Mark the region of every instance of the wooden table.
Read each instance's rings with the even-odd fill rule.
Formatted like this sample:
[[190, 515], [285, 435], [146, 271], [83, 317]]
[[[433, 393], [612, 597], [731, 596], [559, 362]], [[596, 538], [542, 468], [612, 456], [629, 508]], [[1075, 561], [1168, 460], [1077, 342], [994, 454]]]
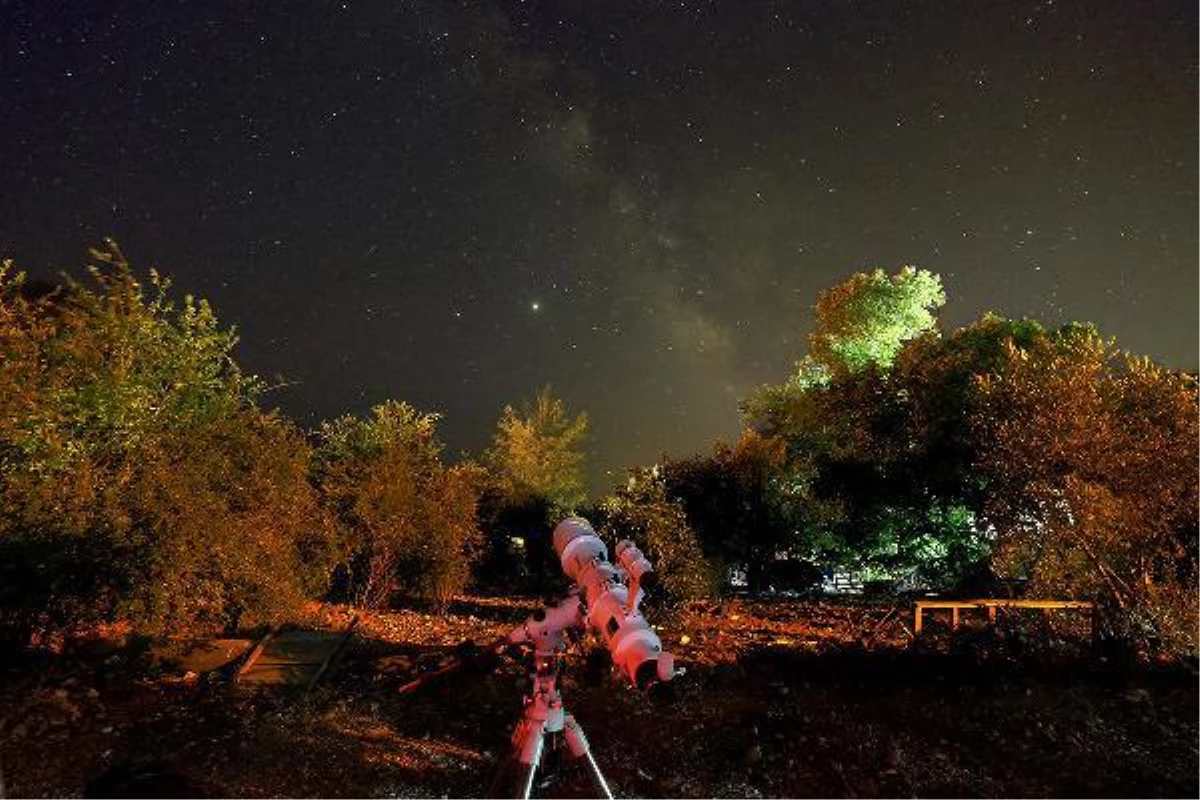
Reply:
[[1065, 609], [1084, 609], [1090, 611], [1091, 631], [1094, 638], [1097, 631], [1094, 603], [1090, 601], [989, 598], [963, 600], [916, 600], [914, 614], [914, 632], [919, 634], [923, 626], [923, 615], [926, 610], [947, 609], [951, 610], [951, 628], [957, 629], [961, 610], [983, 609], [987, 611], [989, 624], [996, 624], [997, 609], [1030, 608], [1046, 610]]

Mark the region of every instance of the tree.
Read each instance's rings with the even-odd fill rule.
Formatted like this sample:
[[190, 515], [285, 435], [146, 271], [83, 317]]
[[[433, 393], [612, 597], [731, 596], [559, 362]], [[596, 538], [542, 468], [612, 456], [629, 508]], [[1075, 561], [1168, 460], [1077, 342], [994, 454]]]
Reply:
[[294, 610], [303, 594], [321, 590], [324, 536], [314, 519], [315, 501], [307, 480], [308, 445], [291, 423], [258, 407], [262, 384], [241, 372], [231, 355], [237, 340], [233, 330], [220, 326], [207, 303], [186, 296], [180, 306], [170, 297], [168, 281], [151, 270], [148, 281], [139, 280], [115, 242], [92, 252], [89, 285], [72, 281], [53, 291], [30, 292], [22, 277], [0, 270], [0, 531], [1, 607], [18, 636], [123, 616], [143, 630], [179, 629], [196, 623], [235, 627], [245, 619], [276, 619]]
[[518, 409], [506, 405], [499, 420], [492, 444], [484, 459], [492, 479], [481, 504], [487, 543], [485, 564], [480, 573], [483, 580], [491, 582], [492, 588], [509, 591], [544, 592], [558, 586], [561, 576], [549, 533], [561, 518], [578, 510], [585, 501], [584, 450], [588, 429], [587, 413], [570, 416], [563, 401], [556, 397], [548, 385]]
[[1101, 597], [1113, 613], [1110, 620], [1117, 632], [1156, 649], [1196, 652], [1197, 509], [1200, 502], [1195, 447], [1199, 434], [1196, 379], [1118, 350], [1089, 327], [1076, 325], [1054, 338], [1037, 339], [1027, 350], [1009, 344], [997, 372], [977, 379], [983, 401], [971, 421], [980, 444], [980, 465], [988, 481], [987, 517], [999, 533], [994, 561], [999, 571], [1030, 580], [1041, 592]]
[[940, 277], [934, 273], [911, 267], [904, 267], [891, 277], [879, 268], [870, 273], [857, 272], [844, 282], [820, 294], [815, 307], [816, 328], [809, 338], [809, 353], [798, 360], [792, 375], [783, 384], [762, 386], [742, 402], [742, 410], [747, 426], [766, 435], [782, 434], [803, 426], [809, 399], [828, 387], [832, 380], [871, 370], [881, 375], [887, 374], [905, 343], [923, 334], [928, 336], [934, 334], [936, 321], [934, 314], [946, 301]]
[[932, 328], [936, 321], [934, 314], [946, 301], [940, 278], [934, 273], [907, 266], [890, 276], [879, 268], [870, 273], [857, 273], [846, 281], [819, 295], [816, 306], [816, 329], [810, 338], [810, 348], [813, 359], [834, 373], [855, 372], [872, 366], [884, 372], [890, 368], [903, 343]]
[[651, 561], [669, 602], [677, 602], [711, 596], [717, 587], [717, 577], [701, 549], [681, 503], [668, 497], [660, 470], [654, 469], [632, 469], [626, 486], [603, 500], [600, 506], [606, 519], [600, 529], [613, 544], [622, 539], [632, 539]]
[[321, 443], [314, 460], [314, 475], [341, 537], [342, 569], [350, 595], [361, 605], [378, 608], [386, 603], [394, 590], [433, 599], [443, 606], [468, 583], [472, 566], [478, 557], [479, 533], [476, 515], [482, 478], [481, 468], [469, 463], [447, 467], [441, 461], [442, 444], [435, 438], [438, 415], [420, 412], [405, 403], [390, 401], [373, 408], [367, 420], [348, 415], [324, 424], [319, 431]]
[[744, 572], [750, 591], [765, 589], [773, 566], [780, 557], [804, 558], [808, 555], [800, 522], [806, 518], [804, 503], [809, 499], [790, 479], [796, 476], [786, 467], [785, 455], [780, 440], [763, 437], [752, 431], [745, 431], [733, 446], [719, 441], [714, 447], [712, 455], [667, 462], [661, 467], [667, 495], [680, 501], [706, 555], [726, 571], [734, 569]]
[[910, 561], [931, 548], [909, 546], [922, 539], [932, 519], [945, 519], [945, 514], [927, 513], [930, 500], [915, 493], [906, 425], [909, 404], [890, 373], [904, 344], [921, 335], [936, 339], [934, 312], [946, 301], [938, 275], [907, 266], [890, 276], [880, 270], [856, 275], [820, 295], [816, 305], [816, 327], [809, 341], [810, 353], [799, 360], [792, 376], [784, 384], [760, 388], [742, 404], [747, 426], [762, 436], [777, 453], [765, 483], [775, 486], [774, 499], [791, 522], [787, 553], [828, 565], [861, 570], [882, 566], [892, 571], [911, 567]]
[[772, 483], [787, 490], [776, 494], [789, 500], [795, 549], [829, 566], [947, 586], [976, 569], [989, 551], [988, 533], [980, 518], [985, 487], [976, 464], [976, 441], [967, 424], [978, 397], [974, 378], [995, 368], [1006, 341], [1026, 343], [1047, 333], [1035, 323], [989, 317], [944, 337], [934, 326], [933, 312], [946, 300], [937, 275], [906, 267], [894, 275], [862, 272], [820, 296], [810, 350], [784, 385], [762, 387], [742, 405], [748, 424], [781, 452], [772, 469]]
[[546, 386], [530, 401], [523, 403], [520, 412], [508, 405], [502, 412], [487, 460], [511, 505], [523, 505], [540, 499], [549, 503], [556, 516], [572, 512], [585, 501], [584, 450], [588, 428], [588, 418], [586, 412], [570, 417], [562, 400], [554, 396], [550, 387]]
[[977, 321], [944, 336], [929, 332], [910, 341], [898, 356], [891, 377], [897, 395], [903, 396], [905, 404], [905, 445], [931, 494], [955, 499], [965, 504], [975, 513], [982, 511], [986, 485], [977, 467], [978, 440], [970, 424], [981, 402], [978, 380], [982, 376], [995, 374], [1004, 364], [1008, 348], [1030, 349], [1035, 342], [1052, 340], [1075, 328], [1069, 325], [1061, 331], [1049, 331], [1034, 320], [1010, 320], [988, 313]]

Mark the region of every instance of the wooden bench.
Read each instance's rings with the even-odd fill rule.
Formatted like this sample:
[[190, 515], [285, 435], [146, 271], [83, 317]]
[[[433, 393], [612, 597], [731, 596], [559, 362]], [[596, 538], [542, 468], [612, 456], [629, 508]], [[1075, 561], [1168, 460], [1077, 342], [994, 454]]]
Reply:
[[1061, 609], [1083, 609], [1089, 611], [1092, 637], [1096, 636], [1097, 631], [1096, 608], [1094, 602], [1071, 600], [1048, 600], [984, 598], [967, 600], [926, 600], [916, 601], [914, 615], [914, 633], [919, 634], [923, 626], [923, 615], [926, 610], [949, 609], [951, 613], [951, 629], [958, 629], [961, 610], [987, 610], [989, 624], [996, 624], [998, 609], [1031, 608], [1046, 611]]

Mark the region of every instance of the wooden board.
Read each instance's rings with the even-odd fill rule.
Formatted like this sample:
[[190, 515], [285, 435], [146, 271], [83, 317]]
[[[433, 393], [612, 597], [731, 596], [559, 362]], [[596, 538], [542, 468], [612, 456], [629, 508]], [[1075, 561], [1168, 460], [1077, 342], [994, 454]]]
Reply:
[[243, 685], [266, 686], [306, 686], [317, 666], [304, 664], [265, 664], [260, 663], [239, 678], [239, 683]]
[[347, 641], [357, 621], [355, 618], [345, 631], [301, 630], [284, 630], [268, 635], [252, 655], [247, 660], [237, 678], [237, 683], [258, 686], [290, 686], [310, 688], [318, 681], [333, 659]]

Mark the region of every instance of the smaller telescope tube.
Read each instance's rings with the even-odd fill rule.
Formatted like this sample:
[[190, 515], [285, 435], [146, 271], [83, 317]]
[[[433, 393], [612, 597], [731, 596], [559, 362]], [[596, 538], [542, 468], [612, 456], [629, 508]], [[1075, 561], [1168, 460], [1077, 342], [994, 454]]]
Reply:
[[632, 541], [626, 539], [617, 543], [615, 550], [618, 561], [629, 577], [629, 593], [626, 608], [628, 613], [636, 612], [643, 596], [642, 589], [652, 589], [656, 581], [656, 577], [652, 565]]

